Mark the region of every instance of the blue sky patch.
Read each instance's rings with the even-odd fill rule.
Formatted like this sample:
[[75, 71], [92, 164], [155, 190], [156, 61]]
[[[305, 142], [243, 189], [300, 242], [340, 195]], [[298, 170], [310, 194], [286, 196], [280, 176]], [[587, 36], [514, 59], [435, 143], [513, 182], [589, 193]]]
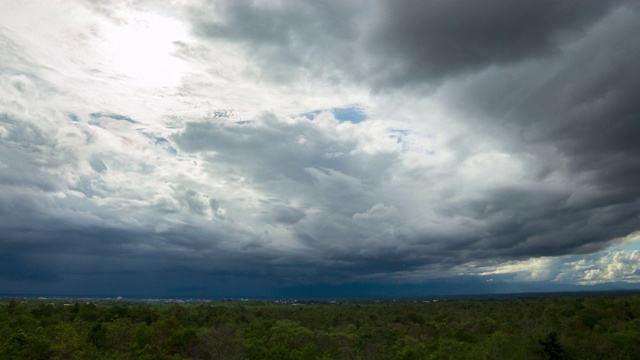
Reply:
[[119, 121], [126, 121], [132, 123], [138, 123], [131, 118], [127, 116], [122, 115], [113, 113], [97, 112], [95, 112], [88, 115], [93, 119], [106, 118], [107, 118]]
[[155, 137], [155, 144], [158, 145], [168, 145], [169, 143], [169, 142], [166, 138], [162, 137]]
[[354, 107], [339, 108], [335, 108], [331, 110], [334, 116], [338, 121], [343, 122], [350, 122], [356, 124], [366, 120], [367, 118], [366, 114], [362, 110], [361, 108], [353, 106]]

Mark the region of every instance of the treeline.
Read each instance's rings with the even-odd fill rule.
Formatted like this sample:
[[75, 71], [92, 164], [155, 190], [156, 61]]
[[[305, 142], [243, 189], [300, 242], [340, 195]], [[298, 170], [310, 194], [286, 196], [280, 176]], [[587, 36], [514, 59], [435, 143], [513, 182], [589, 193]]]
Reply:
[[266, 302], [231, 303], [161, 304], [112, 302], [65, 302], [8, 300], [0, 303], [0, 359], [279, 359], [601, 359], [638, 359], [640, 355], [640, 296], [611, 297], [464, 301], [420, 303], [309, 304], [296, 306]]

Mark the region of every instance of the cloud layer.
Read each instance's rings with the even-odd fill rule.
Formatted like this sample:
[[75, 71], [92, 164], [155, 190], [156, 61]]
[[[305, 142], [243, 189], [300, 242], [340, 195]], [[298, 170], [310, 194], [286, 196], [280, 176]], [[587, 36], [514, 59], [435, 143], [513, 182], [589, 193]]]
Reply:
[[635, 65], [640, 58], [640, 10], [635, 4], [619, 1], [566, 2], [542, 1], [524, 5], [513, 1], [340, 2], [336, 1], [190, 1], [171, 3], [145, 1], [125, 3], [77, 1], [58, 7], [48, 4], [0, 5], [0, 129], [0, 292], [180, 295], [271, 294], [276, 287], [329, 283], [380, 282], [414, 283], [465, 276], [518, 282], [545, 281], [587, 284], [615, 281], [637, 281], [637, 251], [610, 246], [629, 246], [640, 229], [640, 161], [638, 105], [633, 96], [640, 91], [640, 73]]

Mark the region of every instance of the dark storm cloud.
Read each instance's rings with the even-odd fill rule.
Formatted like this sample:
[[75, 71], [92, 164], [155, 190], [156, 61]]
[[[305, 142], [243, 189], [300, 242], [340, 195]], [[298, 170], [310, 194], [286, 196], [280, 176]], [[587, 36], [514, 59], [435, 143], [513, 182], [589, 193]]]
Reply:
[[549, 0], [526, 2], [514, 0], [484, 1], [455, 1], [432, 0], [428, 1], [381, 1], [379, 22], [367, 36], [371, 49], [371, 55], [379, 57], [383, 60], [377, 65], [385, 75], [380, 81], [393, 86], [442, 79], [462, 73], [476, 71], [491, 66], [504, 66], [516, 62], [533, 59], [557, 52], [563, 37], [580, 34], [586, 28], [607, 13], [614, 2], [600, 1], [557, 1]]
[[640, 58], [640, 41], [635, 37], [628, 35], [640, 31], [639, 13], [637, 8], [630, 8], [625, 13], [621, 11], [611, 18], [612, 25], [610, 29], [595, 34], [596, 41], [586, 41], [573, 55], [572, 61], [561, 67], [557, 74], [539, 88], [524, 102], [522, 114], [524, 121], [535, 122], [537, 129], [525, 128], [522, 135], [532, 142], [552, 143], [564, 154], [571, 158], [571, 171], [585, 177], [594, 188], [590, 199], [576, 200], [576, 206], [603, 205], [635, 201], [640, 195], [640, 190], [637, 185], [640, 181], [640, 143], [637, 139], [640, 135], [640, 105], [635, 95], [640, 91], [640, 72], [636, 65]]
[[[559, 218], [548, 216], [561, 227], [568, 213], [588, 218], [604, 211], [612, 224], [592, 229], [601, 238], [605, 238], [607, 229], [619, 229], [618, 235], [636, 230], [640, 196], [640, 148], [638, 140], [640, 136], [640, 106], [635, 96], [640, 90], [640, 72], [635, 65], [640, 61], [640, 41], [633, 34], [640, 31], [640, 13], [637, 6], [621, 6], [588, 31], [587, 35], [573, 42], [564, 44], [562, 53], [532, 65], [523, 65], [519, 68], [499, 68], [459, 85], [452, 85], [456, 106], [476, 122], [475, 127], [479, 132], [495, 133], [504, 138], [503, 145], [512, 152], [528, 154], [535, 157], [541, 169], [539, 180], [551, 179], [564, 174], [573, 188], [567, 198], [557, 203], [557, 209], [563, 213]], [[595, 239], [585, 240], [585, 244], [593, 244]]]
[[[158, 233], [144, 226], [140, 227], [122, 225], [114, 226], [115, 220], [97, 219], [103, 209], [93, 211], [94, 218], [79, 221], [50, 214], [41, 204], [25, 204], [19, 208], [8, 208], [6, 196], [0, 200], [3, 206], [0, 210], [0, 246], [3, 250], [1, 256], [0, 279], [11, 281], [26, 281], [40, 283], [55, 282], [60, 283], [79, 274], [98, 279], [107, 274], [136, 276], [141, 273], [206, 273], [210, 275], [227, 275], [255, 274], [255, 269], [272, 265], [274, 275], [286, 275], [287, 271], [279, 270], [275, 255], [271, 250], [257, 246], [242, 249], [243, 244], [255, 241], [254, 235], [220, 224], [214, 229], [196, 225], [176, 227], [172, 230]], [[81, 209], [81, 204], [74, 207], [76, 212]], [[172, 286], [177, 286], [180, 282], [175, 280]], [[69, 206], [58, 206], [58, 211]]]
[[265, 67], [261, 70], [268, 76], [278, 80], [295, 79], [291, 75], [302, 69], [330, 78], [337, 76], [357, 80], [381, 89], [411, 85], [436, 84], [450, 77], [494, 66], [503, 66], [559, 53], [562, 42], [581, 36], [586, 29], [607, 14], [619, 2], [615, 1], [555, 1], [549, 0], [526, 2], [511, 0], [489, 1], [452, 1], [430, 0], [426, 1], [374, 1], [370, 2], [294, 1], [279, 3], [245, 1], [217, 3], [209, 8], [193, 10], [192, 16], [195, 32], [201, 36], [227, 40], [247, 45], [246, 50], [249, 57]]
[[[530, 203], [525, 207], [519, 209], [511, 204], [497, 211], [486, 219], [486, 233], [482, 236], [465, 243], [456, 250], [469, 260], [491, 259], [492, 257], [519, 258], [573, 254], [584, 254], [606, 249], [612, 239], [625, 236], [637, 229], [638, 203], [617, 205], [600, 208], [578, 209], [567, 208], [561, 203], [552, 204], [549, 197], [547, 204], [534, 205]], [[490, 201], [498, 199], [498, 195]]]

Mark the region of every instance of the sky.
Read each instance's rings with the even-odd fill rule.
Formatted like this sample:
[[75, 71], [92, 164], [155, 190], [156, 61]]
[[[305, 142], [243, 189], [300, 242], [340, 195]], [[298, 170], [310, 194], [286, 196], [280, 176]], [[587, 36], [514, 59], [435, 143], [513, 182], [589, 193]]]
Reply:
[[0, 0], [0, 294], [26, 294], [166, 297], [376, 295], [532, 291], [602, 287], [637, 287], [640, 283], [640, 71], [640, 7], [636, 1], [392, 0], [228, 0], [121, 0]]

